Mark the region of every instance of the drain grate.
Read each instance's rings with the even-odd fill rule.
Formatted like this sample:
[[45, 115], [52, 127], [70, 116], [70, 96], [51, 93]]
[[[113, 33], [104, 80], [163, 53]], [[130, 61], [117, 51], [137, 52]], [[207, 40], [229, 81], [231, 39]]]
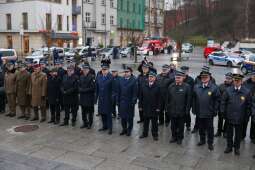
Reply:
[[39, 127], [38, 125], [21, 125], [23, 126], [19, 126], [14, 128], [14, 132], [21, 132], [25, 133], [34, 131], [40, 128]]

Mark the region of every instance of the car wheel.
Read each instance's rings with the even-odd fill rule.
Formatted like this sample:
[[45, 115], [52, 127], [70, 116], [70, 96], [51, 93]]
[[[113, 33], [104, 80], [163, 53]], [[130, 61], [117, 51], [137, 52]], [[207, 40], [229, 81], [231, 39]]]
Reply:
[[228, 67], [232, 67], [232, 62], [230, 61], [228, 61], [227, 64]]
[[214, 65], [213, 61], [211, 60], [209, 60], [209, 65]]
[[243, 74], [247, 74], [248, 72], [248, 71], [244, 66], [243, 68], [242, 66], [241, 71]]

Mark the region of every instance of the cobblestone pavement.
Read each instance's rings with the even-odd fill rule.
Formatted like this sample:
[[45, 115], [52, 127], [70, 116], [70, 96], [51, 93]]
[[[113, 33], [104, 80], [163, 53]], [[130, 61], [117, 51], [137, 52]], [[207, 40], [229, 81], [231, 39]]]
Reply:
[[[12, 133], [9, 129], [19, 125], [30, 124], [31, 122], [14, 118], [10, 118], [0, 115], [0, 170], [192, 170], [196, 169], [201, 170], [255, 170], [255, 164], [252, 158], [253, 153], [255, 153], [254, 146], [250, 141], [248, 136], [241, 144], [241, 156], [237, 157], [232, 154], [227, 155], [223, 154], [226, 142], [223, 138], [215, 138], [215, 150], [211, 152], [207, 150], [207, 146], [197, 147], [196, 144], [199, 141], [198, 134], [192, 134], [186, 131], [184, 140], [182, 146], [175, 144], [169, 144], [170, 135], [170, 131], [169, 127], [159, 127], [159, 141], [153, 141], [151, 136], [144, 140], [138, 139], [142, 129], [141, 125], [135, 123], [133, 132], [131, 137], [119, 136], [121, 129], [120, 120], [116, 119], [112, 122], [114, 123], [113, 135], [110, 136], [106, 133], [97, 131], [101, 125], [99, 117], [96, 117], [94, 127], [90, 130], [80, 130], [79, 124], [75, 127], [60, 127], [43, 123], [38, 123], [39, 129], [35, 131], [23, 134], [18, 134]], [[191, 68], [191, 75], [194, 76], [199, 73], [200, 67], [205, 64], [201, 56], [201, 50], [196, 50], [194, 55], [191, 56], [189, 61], [182, 62], [182, 65], [189, 65]], [[222, 82], [225, 72], [232, 70], [228, 68], [215, 66], [211, 69], [217, 82]], [[155, 64], [158, 69], [163, 63], [169, 63], [169, 56], [165, 55], [149, 57]], [[128, 59], [113, 61], [113, 67], [120, 68], [122, 63], [129, 62]], [[134, 119], [138, 120], [138, 113]], [[192, 117], [192, 123], [194, 123], [194, 117]], [[215, 118], [215, 128], [217, 120]]]

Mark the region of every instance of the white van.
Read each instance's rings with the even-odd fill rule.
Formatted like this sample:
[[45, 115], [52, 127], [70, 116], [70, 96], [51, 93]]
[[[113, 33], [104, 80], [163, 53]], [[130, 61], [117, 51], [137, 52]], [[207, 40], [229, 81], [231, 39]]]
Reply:
[[16, 61], [18, 59], [16, 51], [13, 49], [0, 49], [0, 55], [2, 60], [7, 59], [5, 60], [9, 60]]

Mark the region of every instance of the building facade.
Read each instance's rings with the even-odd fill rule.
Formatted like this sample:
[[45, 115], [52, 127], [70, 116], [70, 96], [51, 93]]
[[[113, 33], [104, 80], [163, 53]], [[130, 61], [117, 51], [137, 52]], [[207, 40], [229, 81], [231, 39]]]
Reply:
[[78, 39], [77, 33], [72, 31], [72, 5], [70, 0], [7, 0], [1, 1], [0, 8], [0, 20], [3, 22], [0, 25], [0, 36], [1, 48], [12, 48], [16, 49], [18, 53], [26, 54], [30, 52], [32, 48], [35, 49], [41, 48], [43, 46], [76, 46]]
[[118, 37], [120, 37], [120, 46], [125, 46], [129, 43], [138, 43], [144, 36], [144, 32], [145, 24], [144, 22], [145, 18], [144, 14], [145, 10], [145, 0], [118, 0], [117, 20], [118, 24]]
[[81, 35], [82, 43], [83, 45], [102, 46], [114, 46], [119, 44], [119, 37], [117, 37], [117, 0], [82, 0], [82, 16], [81, 23], [82, 21], [81, 28]]
[[145, 33], [147, 37], [160, 36], [160, 37], [164, 35], [163, 33], [164, 29], [163, 27], [164, 23], [164, 9], [165, 1], [163, 0], [146, 0], [145, 7]]

